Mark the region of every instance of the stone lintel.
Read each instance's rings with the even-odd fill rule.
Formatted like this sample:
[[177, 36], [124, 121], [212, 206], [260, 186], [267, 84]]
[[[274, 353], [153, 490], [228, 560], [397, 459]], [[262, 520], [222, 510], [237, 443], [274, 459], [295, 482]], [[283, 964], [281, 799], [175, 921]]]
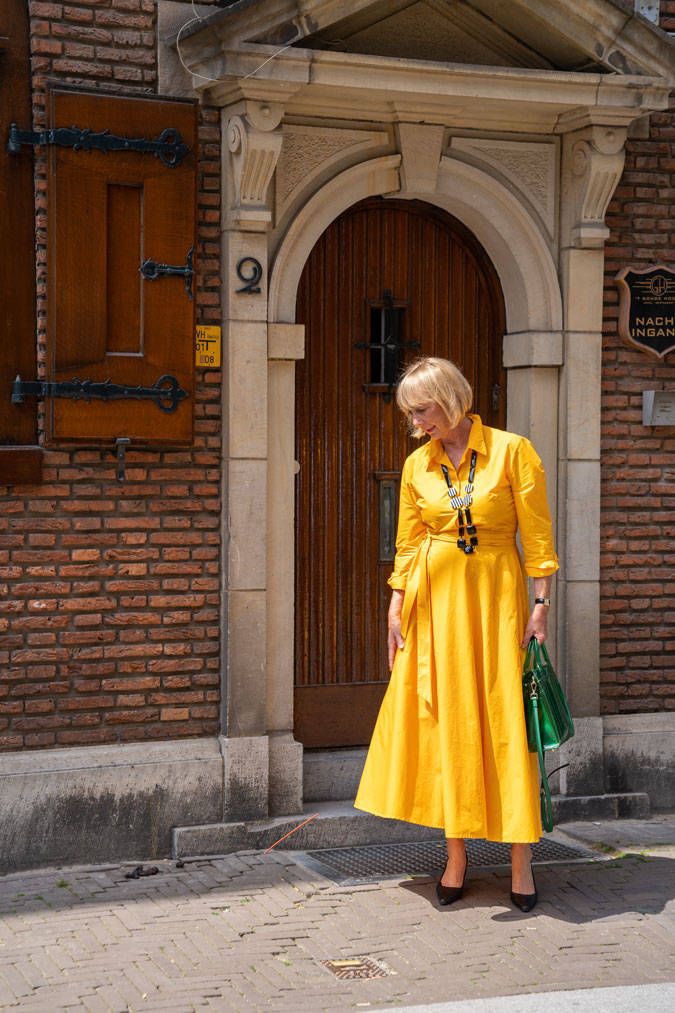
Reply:
[[275, 323], [270, 323], [267, 330], [268, 342], [267, 357], [271, 360], [296, 360], [304, 358], [305, 350], [305, 326], [301, 324]]
[[238, 205], [231, 209], [230, 216], [230, 220], [232, 224], [237, 226], [242, 232], [266, 232], [271, 228], [272, 220], [272, 213], [269, 209], [257, 206]]
[[508, 369], [512, 368], [536, 366], [540, 367], [559, 366], [563, 364], [563, 346], [562, 333], [557, 331], [548, 332], [530, 331], [524, 331], [515, 333], [505, 334], [503, 344], [503, 365]]

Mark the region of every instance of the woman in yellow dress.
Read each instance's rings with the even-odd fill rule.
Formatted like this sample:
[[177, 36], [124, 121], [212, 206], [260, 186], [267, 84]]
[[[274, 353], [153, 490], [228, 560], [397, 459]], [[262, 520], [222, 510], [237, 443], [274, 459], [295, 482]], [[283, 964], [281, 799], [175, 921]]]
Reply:
[[[396, 560], [392, 576], [388, 642], [391, 680], [378, 717], [355, 804], [357, 808], [382, 816], [444, 829], [449, 860], [436, 890], [440, 904], [449, 904], [461, 897], [466, 875], [466, 837], [512, 842], [512, 903], [526, 912], [537, 902], [529, 845], [541, 836], [537, 756], [528, 752], [521, 684], [523, 650], [533, 635], [541, 644], [546, 640], [551, 575], [558, 569], [542, 464], [530, 442], [521, 436], [484, 426], [479, 416], [471, 413], [472, 389], [457, 367], [446, 359], [428, 358], [412, 363], [399, 382], [396, 399], [417, 437], [431, 437], [405, 461], [401, 481]], [[526, 575], [534, 578], [535, 605], [529, 617]], [[523, 557], [515, 543], [519, 531]]]

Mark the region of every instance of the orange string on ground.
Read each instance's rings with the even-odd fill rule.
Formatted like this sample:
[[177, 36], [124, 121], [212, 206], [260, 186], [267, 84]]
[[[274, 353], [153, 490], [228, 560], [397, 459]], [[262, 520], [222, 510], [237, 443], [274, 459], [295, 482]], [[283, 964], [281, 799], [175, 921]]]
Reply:
[[318, 812], [306, 820], [290, 831], [268, 848], [265, 850], [264, 854], [266, 854], [289, 836], [294, 833], [302, 827], [318, 816]]

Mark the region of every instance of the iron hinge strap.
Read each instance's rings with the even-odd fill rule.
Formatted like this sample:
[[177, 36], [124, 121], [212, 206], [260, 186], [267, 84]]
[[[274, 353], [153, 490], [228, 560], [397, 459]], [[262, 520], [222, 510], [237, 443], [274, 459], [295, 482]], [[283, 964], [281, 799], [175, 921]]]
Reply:
[[83, 400], [88, 403], [93, 399], [108, 401], [124, 399], [144, 399], [151, 400], [165, 413], [169, 414], [175, 411], [180, 401], [189, 396], [180, 386], [177, 379], [173, 375], [165, 374], [151, 387], [121, 385], [112, 383], [109, 379], [102, 382], [95, 382], [90, 379], [82, 381], [75, 378], [70, 381], [53, 382], [45, 381], [24, 381], [17, 375], [12, 387], [12, 404], [22, 404], [26, 395], [48, 396], [68, 398], [74, 401]]
[[108, 130], [93, 133], [90, 128], [48, 128], [36, 131], [21, 130], [14, 123], [10, 127], [7, 149], [10, 154], [19, 154], [22, 145], [45, 146], [56, 145], [91, 152], [93, 148], [108, 154], [113, 151], [130, 151], [153, 154], [168, 168], [177, 167], [190, 150], [189, 146], [184, 143], [178, 131], [173, 128], [167, 128], [157, 137], [151, 140], [146, 138], [128, 138], [110, 134]]

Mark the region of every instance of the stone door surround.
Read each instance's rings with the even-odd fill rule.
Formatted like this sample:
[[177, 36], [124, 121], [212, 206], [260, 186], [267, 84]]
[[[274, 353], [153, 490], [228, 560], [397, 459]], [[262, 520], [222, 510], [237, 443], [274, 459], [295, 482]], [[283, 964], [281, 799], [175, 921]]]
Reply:
[[[423, 200], [449, 211], [476, 235], [498, 271], [506, 304], [504, 364], [508, 370], [508, 428], [532, 437], [546, 468], [561, 567], [556, 590], [556, 657], [576, 718], [589, 721], [581, 762], [572, 761], [561, 786], [567, 791], [588, 790], [589, 769], [602, 781], [602, 739], [598, 691], [599, 567], [600, 369], [605, 211], [621, 172], [627, 127], [638, 117], [666, 105], [671, 77], [663, 42], [634, 18], [625, 37], [626, 71], [608, 74], [428, 64], [421, 61], [288, 48], [279, 52], [241, 36], [242, 19], [224, 11], [183, 34], [182, 58], [192, 77], [169, 66], [165, 80], [177, 92], [188, 86], [222, 105], [224, 146], [223, 229], [226, 363], [224, 370], [228, 499], [227, 670], [224, 674], [225, 819], [246, 819], [299, 810], [302, 797], [302, 750], [292, 737], [294, 518], [294, 360], [303, 356], [303, 329], [295, 323], [295, 298], [302, 267], [318, 236], [337, 215], [364, 197], [384, 195]], [[291, 131], [324, 132], [330, 152], [293, 181], [273, 178]], [[234, 268], [244, 255], [257, 258], [269, 283], [268, 291], [241, 298]], [[592, 7], [618, 16], [615, 4], [586, 0], [581, 19], [568, 24], [570, 35], [594, 51]], [[652, 52], [653, 77], [628, 58], [637, 45]], [[343, 96], [355, 93], [367, 123], [351, 121]], [[252, 404], [269, 422], [252, 433], [245, 420]], [[352, 156], [341, 149], [359, 128], [364, 142], [351, 138]], [[273, 13], [263, 1], [253, 9], [257, 17]]]

